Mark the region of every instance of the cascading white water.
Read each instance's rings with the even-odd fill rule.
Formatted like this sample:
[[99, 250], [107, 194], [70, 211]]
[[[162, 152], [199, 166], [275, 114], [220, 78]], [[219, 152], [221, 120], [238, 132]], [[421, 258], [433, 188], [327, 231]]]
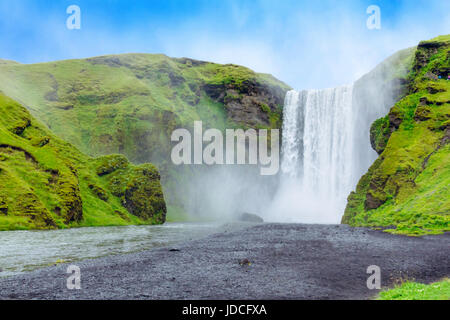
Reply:
[[338, 223], [342, 216], [348, 195], [355, 186], [358, 178], [354, 171], [354, 147], [355, 143], [354, 132], [354, 113], [352, 109], [352, 86], [343, 86], [335, 88], [320, 90], [289, 91], [286, 96], [283, 114], [282, 142], [281, 183], [278, 193], [274, 200], [272, 212], [276, 212], [276, 220], [316, 223]]
[[284, 118], [282, 130], [282, 147], [281, 170], [283, 175], [286, 175], [292, 178], [299, 178], [302, 169], [303, 139], [304, 115], [304, 109], [299, 107], [300, 101], [303, 104], [304, 91], [300, 92], [292, 90], [287, 93], [285, 99], [284, 110], [284, 114], [289, 116]]
[[327, 199], [341, 212], [344, 208], [346, 199], [352, 187], [353, 177], [352, 173], [353, 161], [353, 137], [352, 86], [347, 86], [331, 89], [307, 91], [307, 97], [305, 103], [299, 107], [305, 110], [304, 130], [303, 137], [304, 142], [303, 155], [303, 169], [304, 175], [302, 181], [303, 187], [310, 189], [322, 199]]

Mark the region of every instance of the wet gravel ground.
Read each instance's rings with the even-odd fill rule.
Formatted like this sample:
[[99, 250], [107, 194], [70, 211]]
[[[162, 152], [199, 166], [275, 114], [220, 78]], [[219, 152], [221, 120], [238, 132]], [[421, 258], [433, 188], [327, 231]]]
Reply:
[[392, 235], [363, 228], [352, 228], [344, 225], [262, 224], [239, 230], [232, 229], [197, 240], [184, 243], [177, 246], [160, 248], [134, 253], [81, 261], [77, 263], [81, 271], [81, 290], [67, 290], [67, 263], [15, 276], [0, 278], [0, 299], [369, 299], [377, 294], [377, 290], [369, 290], [366, 284], [367, 278], [371, 275], [366, 273], [368, 266], [375, 265], [381, 268], [381, 283], [383, 287], [390, 286], [401, 278], [425, 282], [431, 282], [450, 275], [450, 234], [417, 238]]

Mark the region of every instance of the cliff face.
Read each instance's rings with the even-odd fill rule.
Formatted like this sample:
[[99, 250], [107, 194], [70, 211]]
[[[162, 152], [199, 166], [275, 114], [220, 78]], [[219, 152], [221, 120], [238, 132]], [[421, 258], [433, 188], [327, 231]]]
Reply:
[[346, 210], [342, 222], [357, 226], [380, 227], [394, 233], [417, 234], [438, 233], [450, 230], [450, 125], [450, 81], [448, 77], [450, 73], [450, 36], [442, 36], [431, 40], [421, 42], [417, 48], [406, 83], [406, 94], [391, 108], [388, 115], [374, 122], [370, 132], [372, 145], [379, 155], [377, 159], [359, 182], [355, 192], [350, 193]]
[[[44, 123], [56, 134], [92, 157], [116, 153], [122, 154], [135, 163], [153, 162], [159, 168], [166, 190], [173, 190], [182, 183], [181, 179], [185, 174], [171, 164], [170, 155], [172, 145], [170, 137], [173, 130], [180, 127], [191, 128], [195, 120], [202, 120], [205, 128], [211, 127], [222, 130], [226, 128], [280, 128], [282, 107], [284, 96], [289, 87], [269, 75], [256, 73], [244, 67], [233, 65], [223, 65], [184, 58], [176, 59], [162, 55], [140, 54], [126, 54], [30, 65], [12, 64], [0, 64], [0, 90], [25, 105], [35, 117]], [[166, 192], [169, 201], [178, 203], [183, 192]]]
[[355, 115], [354, 131], [359, 134], [355, 137], [359, 158], [354, 162], [358, 164], [357, 172], [363, 174], [376, 158], [376, 153], [371, 152], [367, 147], [367, 140], [370, 135], [371, 139], [372, 147], [376, 149], [373, 138], [373, 133], [368, 129], [371, 127], [373, 120], [385, 116], [391, 107], [400, 99], [405, 96], [407, 89], [407, 76], [414, 57], [415, 47], [399, 51], [382, 62], [370, 72], [359, 79], [354, 84], [352, 102], [356, 110], [361, 110], [361, 112], [357, 111]]
[[166, 208], [159, 180], [159, 172], [151, 165], [132, 166], [124, 156], [112, 156], [93, 159], [83, 154], [70, 144], [58, 138], [42, 125], [23, 107], [0, 92], [0, 230], [64, 228], [78, 226], [123, 225], [127, 224], [160, 223], [165, 221]]
[[238, 82], [233, 79], [230, 81], [224, 80], [217, 83], [209, 83], [204, 85], [204, 89], [207, 95], [216, 101], [224, 105], [229, 122], [235, 126], [246, 128], [277, 128], [281, 129], [282, 109], [286, 93], [289, 88], [287, 86], [272, 84], [261, 79], [253, 78], [249, 78]]

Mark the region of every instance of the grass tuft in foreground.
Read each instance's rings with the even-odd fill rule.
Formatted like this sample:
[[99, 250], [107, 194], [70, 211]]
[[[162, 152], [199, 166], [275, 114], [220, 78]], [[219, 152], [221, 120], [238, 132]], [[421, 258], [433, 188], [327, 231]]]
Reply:
[[425, 284], [414, 282], [406, 282], [399, 286], [395, 287], [395, 288], [380, 292], [379, 296], [376, 298], [379, 300], [450, 300], [450, 279], [447, 278], [441, 281], [429, 284]]

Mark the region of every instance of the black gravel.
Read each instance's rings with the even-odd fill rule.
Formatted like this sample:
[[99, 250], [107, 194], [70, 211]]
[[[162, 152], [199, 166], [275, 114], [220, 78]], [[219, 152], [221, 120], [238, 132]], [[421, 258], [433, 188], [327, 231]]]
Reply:
[[365, 284], [369, 276], [366, 272], [368, 266], [375, 265], [381, 267], [382, 287], [391, 286], [397, 281], [406, 279], [429, 283], [450, 275], [450, 234], [417, 238], [393, 235], [361, 228], [353, 228], [343, 225], [261, 224], [241, 230], [216, 234], [203, 239], [189, 242], [173, 247], [155, 249], [136, 253], [82, 261], [75, 264], [81, 268], [81, 290], [67, 290], [67, 265], [60, 265], [6, 278], [0, 278], [0, 299], [7, 299], [367, 299], [375, 296], [378, 290], [369, 290]]

